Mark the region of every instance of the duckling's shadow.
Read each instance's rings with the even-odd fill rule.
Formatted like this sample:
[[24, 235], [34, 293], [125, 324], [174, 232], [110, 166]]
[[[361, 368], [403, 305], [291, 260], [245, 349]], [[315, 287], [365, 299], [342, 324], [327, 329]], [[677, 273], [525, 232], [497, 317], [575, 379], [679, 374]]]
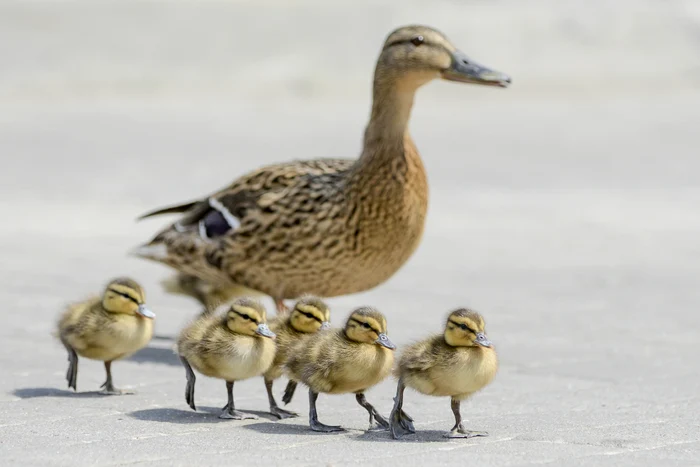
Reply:
[[407, 434], [396, 440], [392, 438], [389, 430], [384, 431], [367, 431], [354, 438], [355, 440], [373, 442], [416, 443], [433, 443], [440, 442], [463, 443], [472, 443], [479, 439], [484, 437], [477, 437], [460, 439], [456, 438], [445, 438], [446, 431], [432, 430], [424, 430], [418, 431], [414, 434]]
[[169, 348], [165, 348], [148, 346], [142, 349], [127, 359], [129, 361], [143, 363], [152, 362], [181, 367], [182, 365], [180, 360], [173, 350]]
[[[140, 410], [128, 413], [129, 416], [138, 420], [180, 424], [215, 423], [234, 423], [237, 421], [217, 418], [221, 413], [222, 409], [215, 407], [198, 407], [197, 412], [187, 409], [161, 408], [148, 409]], [[242, 409], [247, 413], [254, 414], [261, 418], [272, 420], [277, 420], [270, 414], [265, 412], [249, 411]]]
[[[325, 433], [317, 432], [311, 430], [308, 424], [271, 423], [254, 423], [243, 426], [243, 428], [255, 431], [263, 434], [282, 435], [302, 435], [325, 436], [331, 436], [341, 434], [347, 434], [352, 431]], [[272, 421], [278, 421], [275, 416]]]
[[46, 397], [84, 398], [94, 398], [111, 397], [97, 391], [76, 392], [69, 390], [64, 390], [55, 388], [41, 387], [36, 388], [22, 388], [12, 391], [14, 395], [22, 399], [26, 399]]

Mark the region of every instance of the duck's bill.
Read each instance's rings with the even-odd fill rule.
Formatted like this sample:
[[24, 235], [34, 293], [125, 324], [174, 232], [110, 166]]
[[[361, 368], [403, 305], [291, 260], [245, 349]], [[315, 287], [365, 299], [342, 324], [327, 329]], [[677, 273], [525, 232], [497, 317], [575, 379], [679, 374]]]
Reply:
[[487, 337], [484, 333], [478, 333], [476, 338], [474, 342], [479, 345], [487, 348], [492, 346], [492, 343]]
[[270, 330], [268, 326], [265, 324], [259, 324], [256, 331], [259, 335], [266, 337], [268, 337], [274, 339], [276, 338], [276, 334]]
[[326, 321], [324, 321], [321, 326], [320, 329], [321, 330], [328, 330], [332, 327], [331, 326], [330, 322]]
[[452, 53], [452, 63], [450, 67], [442, 72], [442, 78], [447, 80], [473, 84], [503, 87], [508, 87], [511, 83], [511, 78], [507, 75], [498, 71], [490, 69], [475, 62], [469, 58], [462, 52], [458, 50]]
[[375, 342], [380, 345], [389, 349], [396, 349], [396, 345], [390, 340], [386, 334], [382, 333], [380, 333], [378, 338]]
[[156, 317], [155, 313], [154, 313], [144, 305], [139, 305], [137, 309], [137, 313], [142, 316], [149, 319], [153, 319]]

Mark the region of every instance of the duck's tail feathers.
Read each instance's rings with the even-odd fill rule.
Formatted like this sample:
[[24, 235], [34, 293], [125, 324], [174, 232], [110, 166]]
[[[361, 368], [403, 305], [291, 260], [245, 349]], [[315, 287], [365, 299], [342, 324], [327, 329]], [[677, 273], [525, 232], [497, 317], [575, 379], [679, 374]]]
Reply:
[[149, 212], [138, 217], [137, 220], [141, 220], [150, 217], [166, 214], [179, 213], [183, 213], [189, 211], [194, 208], [198, 204], [202, 201], [195, 201], [188, 203], [162, 208]]

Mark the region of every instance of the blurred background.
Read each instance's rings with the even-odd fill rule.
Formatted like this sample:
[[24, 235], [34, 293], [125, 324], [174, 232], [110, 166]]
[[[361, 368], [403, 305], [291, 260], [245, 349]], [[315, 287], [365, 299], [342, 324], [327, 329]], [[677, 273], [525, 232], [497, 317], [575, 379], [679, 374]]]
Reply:
[[[0, 1], [0, 173], [2, 333], [3, 365], [13, 368], [4, 388], [63, 384], [64, 352], [46, 337], [63, 304], [100, 289], [112, 275], [131, 274], [146, 286], [161, 336], [170, 337], [199, 309], [191, 300], [164, 294], [159, 283], [171, 273], [165, 267], [126, 257], [126, 251], [148, 239], [170, 219], [134, 220], [151, 208], [204, 196], [252, 169], [271, 162], [322, 157], [357, 158], [369, 110], [373, 66], [386, 35], [397, 26], [416, 22], [439, 28], [473, 59], [512, 76], [514, 84], [505, 90], [435, 82], [418, 91], [410, 128], [428, 169], [431, 197], [426, 234], [418, 252], [393, 279], [371, 292], [332, 300], [336, 325], [352, 306], [368, 302], [384, 309], [397, 342], [403, 344], [441, 326], [447, 309], [467, 304], [483, 311], [503, 360], [501, 380], [474, 407], [474, 417], [487, 410], [498, 431], [530, 422], [508, 418], [508, 407], [549, 409], [552, 423], [595, 424], [594, 414], [627, 407], [627, 415], [697, 413], [700, 381], [687, 364], [699, 350], [700, 252], [700, 2], [693, 0], [414, 0], [102, 1]], [[180, 406], [181, 368], [155, 365], [150, 372]], [[96, 362], [90, 377], [98, 384], [102, 374]], [[639, 443], [652, 442], [653, 433], [637, 434]], [[391, 384], [380, 393], [390, 404]], [[675, 439], [688, 433], [680, 421]]]

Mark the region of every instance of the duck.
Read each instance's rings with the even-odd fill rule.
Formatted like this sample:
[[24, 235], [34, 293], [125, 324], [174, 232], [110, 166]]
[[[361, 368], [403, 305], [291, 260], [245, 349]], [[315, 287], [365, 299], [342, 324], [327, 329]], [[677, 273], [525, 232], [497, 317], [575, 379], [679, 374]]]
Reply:
[[234, 301], [226, 312], [200, 315], [180, 333], [176, 345], [177, 352], [186, 372], [185, 400], [192, 410], [196, 410], [194, 395], [196, 377], [193, 369], [203, 375], [224, 380], [226, 384], [228, 400], [218, 418], [235, 420], [258, 419], [256, 415], [236, 410], [234, 402], [233, 389], [235, 382], [262, 375], [273, 362], [276, 349], [274, 341], [276, 336], [267, 325], [265, 307], [258, 301], [249, 297], [240, 297]]
[[460, 308], [450, 313], [446, 321], [444, 333], [436, 335], [407, 347], [400, 356], [395, 372], [398, 382], [395, 403], [390, 416], [390, 430], [393, 438], [398, 439], [408, 433], [416, 433], [412, 418], [402, 410], [404, 391], [406, 386], [426, 395], [451, 398], [451, 407], [455, 420], [455, 426], [443, 436], [450, 438], [468, 438], [480, 436], [488, 436], [488, 432], [467, 430], [463, 425], [460, 408], [461, 402], [491, 383], [498, 371], [498, 359], [493, 345], [486, 334], [485, 323], [481, 314], [472, 309]]
[[110, 281], [101, 295], [68, 306], [58, 321], [56, 335], [67, 350], [69, 365], [66, 376], [68, 387], [77, 392], [78, 357], [103, 361], [106, 373], [106, 381], [102, 384], [100, 393], [108, 395], [132, 394], [134, 392], [115, 388], [112, 377], [111, 368], [112, 362], [129, 356], [148, 345], [153, 335], [155, 314], [145, 305], [145, 290], [134, 280], [127, 277], [120, 277]]
[[292, 351], [286, 365], [287, 373], [294, 388], [299, 381], [309, 388], [309, 422], [311, 430], [319, 432], [333, 432], [346, 431], [340, 426], [325, 425], [318, 420], [316, 401], [320, 393], [333, 394], [355, 393], [357, 402], [369, 413], [370, 430], [379, 429], [389, 429], [389, 423], [366, 399], [365, 392], [389, 376], [394, 362], [394, 351], [396, 347], [387, 335], [387, 323], [383, 314], [373, 307], [359, 307], [351, 313], [345, 324], [344, 328], [315, 333], [309, 336], [297, 345]]
[[[269, 327], [276, 335], [276, 352], [273, 363], [263, 376], [270, 406], [270, 413], [280, 419], [296, 417], [299, 415], [283, 409], [278, 406], [272, 391], [274, 381], [282, 376], [284, 372], [284, 365], [289, 357], [290, 351], [308, 336], [316, 332], [323, 331], [330, 329], [330, 310], [327, 304], [319, 298], [314, 296], [303, 296], [295, 304], [289, 315], [277, 315], [270, 322]], [[286, 403], [292, 401], [290, 396]]]
[[436, 78], [461, 83], [506, 88], [512, 83], [509, 76], [481, 65], [461, 51], [439, 30], [425, 25], [408, 25], [393, 30], [386, 38], [379, 54], [374, 72], [371, 109], [360, 156], [356, 159], [323, 158], [276, 163], [249, 172], [222, 189], [195, 200], [154, 210], [141, 215], [138, 220], [168, 214], [178, 215], [177, 220], [164, 227], [149, 241], [132, 249], [129, 254], [169, 266], [178, 273], [199, 278], [217, 290], [239, 285], [273, 298], [280, 313], [289, 312], [283, 300], [309, 294], [327, 298], [366, 291], [383, 283], [395, 274], [413, 254], [422, 239], [428, 206], [428, 181], [422, 159], [408, 129], [416, 90]]

